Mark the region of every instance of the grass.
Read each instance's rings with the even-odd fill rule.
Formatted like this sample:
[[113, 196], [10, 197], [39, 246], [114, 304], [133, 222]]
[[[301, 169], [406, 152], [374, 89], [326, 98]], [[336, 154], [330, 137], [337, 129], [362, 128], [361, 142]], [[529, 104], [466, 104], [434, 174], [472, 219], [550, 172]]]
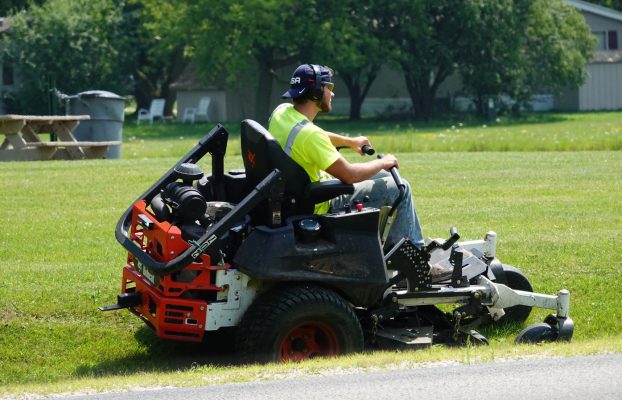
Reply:
[[[368, 119], [356, 122], [351, 122], [341, 117], [321, 117], [318, 123], [327, 130], [355, 135], [363, 134], [369, 137], [375, 147], [384, 152], [467, 152], [490, 151], [561, 151], [622, 150], [622, 112], [604, 112], [576, 114], [535, 114], [516, 119], [501, 118], [491, 122], [483, 122], [461, 115], [449, 116], [445, 119], [422, 123]], [[123, 158], [149, 158], [181, 155], [196, 143], [196, 139], [208, 132], [213, 125], [204, 123], [193, 125], [176, 123], [147, 125], [137, 125], [129, 120], [124, 127], [124, 141]], [[225, 126], [233, 139], [228, 150], [230, 155], [239, 154], [239, 124], [228, 122]]]
[[[113, 303], [120, 287], [120, 273], [125, 254], [114, 238], [113, 229], [122, 211], [208, 130], [207, 125], [126, 126], [122, 160], [105, 160], [1, 163], [0, 172], [3, 194], [0, 198], [0, 220], [5, 223], [0, 243], [0, 394], [42, 393], [141, 386], [222, 383], [353, 368], [407, 367], [419, 362], [445, 360], [464, 362], [539, 354], [589, 354], [606, 351], [622, 351], [622, 308], [618, 297], [622, 289], [622, 213], [622, 153], [608, 146], [610, 136], [620, 142], [620, 112], [549, 116], [547, 120], [500, 123], [517, 136], [524, 129], [529, 137], [546, 136], [553, 142], [555, 133], [568, 130], [577, 142], [581, 132], [573, 126], [592, 127], [593, 140], [602, 151], [529, 151], [528, 147], [504, 151], [472, 152], [466, 147], [459, 152], [400, 150], [400, 141], [379, 128], [384, 122], [367, 121], [354, 125], [353, 133], [362, 132], [398, 147], [376, 148], [397, 153], [403, 174], [411, 183], [425, 235], [445, 237], [450, 226], [456, 225], [464, 238], [481, 238], [486, 230], [493, 229], [499, 234], [498, 254], [503, 262], [518, 266], [528, 275], [537, 292], [554, 293], [562, 287], [571, 290], [571, 314], [577, 326], [572, 344], [553, 344], [542, 346], [512, 346], [511, 341], [521, 328], [485, 331], [493, 346], [467, 350], [438, 348], [412, 353], [377, 352], [330, 360], [312, 361], [301, 366], [231, 367], [231, 358], [208, 344], [201, 346], [163, 342], [128, 312], [100, 313], [96, 307]], [[239, 143], [234, 139], [228, 148], [227, 168], [241, 167], [240, 157], [234, 156]], [[438, 123], [415, 128], [440, 136], [444, 128]], [[540, 322], [548, 312], [535, 310], [528, 322]], [[470, 133], [466, 137], [474, 141], [489, 128], [477, 128], [478, 134]], [[344, 121], [330, 119], [326, 124], [339, 128]], [[409, 137], [405, 130], [396, 136]]]

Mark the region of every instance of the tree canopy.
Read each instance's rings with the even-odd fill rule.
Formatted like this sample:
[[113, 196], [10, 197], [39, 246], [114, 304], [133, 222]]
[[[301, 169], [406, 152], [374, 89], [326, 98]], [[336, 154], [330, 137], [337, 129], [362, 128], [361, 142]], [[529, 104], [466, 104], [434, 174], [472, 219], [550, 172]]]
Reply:
[[49, 0], [41, 5], [31, 4], [28, 10], [20, 11], [11, 18], [10, 35], [3, 35], [6, 49], [4, 54], [18, 67], [22, 87], [15, 99], [18, 108], [24, 112], [41, 113], [51, 113], [53, 106], [50, 91], [54, 89], [71, 94], [89, 89], [99, 89], [125, 93], [131, 82], [130, 77], [132, 47], [127, 42], [123, 28], [123, 14], [118, 10], [119, 1], [59, 0]]
[[[44, 111], [47, 93], [51, 87], [69, 93], [95, 88], [127, 93], [133, 91], [139, 107], [147, 107], [153, 96], [168, 98], [167, 111], [171, 111], [175, 95], [169, 88], [190, 60], [195, 61], [203, 82], [223, 88], [241, 88], [248, 98], [244, 105], [246, 114], [264, 122], [268, 115], [273, 80], [279, 68], [305, 62], [331, 65], [344, 82], [350, 97], [350, 118], [360, 118], [361, 106], [381, 66], [388, 65], [402, 72], [413, 104], [416, 117], [426, 119], [433, 113], [438, 88], [452, 73], [461, 75], [466, 92], [474, 96], [480, 108], [485, 98], [505, 94], [520, 100], [540, 91], [557, 91], [562, 87], [579, 85], [585, 77], [585, 64], [593, 52], [594, 41], [580, 13], [560, 0], [441, 0], [429, 1], [397, 0], [387, 1], [277, 0], [168, 0], [50, 0], [30, 1], [10, 0], [0, 10], [21, 10], [14, 15], [9, 35], [4, 35], [6, 54], [16, 65], [22, 77], [23, 87], [19, 97], [31, 112]], [[593, 0], [604, 5], [619, 8], [619, 0]]]
[[578, 86], [584, 81], [586, 73], [585, 65], [593, 54], [594, 40], [581, 14], [561, 0], [497, 0], [477, 2], [479, 9], [472, 20], [474, 26], [467, 44], [461, 47], [460, 65], [459, 69], [467, 92], [474, 95], [478, 109], [483, 112], [483, 103], [486, 98], [498, 96], [502, 94], [509, 95], [520, 103], [528, 100], [536, 93], [557, 93], [564, 87]]

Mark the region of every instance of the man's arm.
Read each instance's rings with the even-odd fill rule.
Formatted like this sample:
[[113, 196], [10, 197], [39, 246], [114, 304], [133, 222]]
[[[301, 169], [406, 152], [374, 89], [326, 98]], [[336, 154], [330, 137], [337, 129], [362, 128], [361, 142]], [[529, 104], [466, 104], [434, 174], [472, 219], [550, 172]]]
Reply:
[[370, 143], [366, 136], [350, 137], [341, 135], [325, 131], [331, 142], [335, 147], [348, 147], [356, 151], [361, 155], [365, 155], [361, 150], [364, 144], [371, 147]]
[[397, 160], [393, 155], [389, 154], [380, 159], [375, 159], [362, 163], [349, 163], [344, 157], [340, 157], [326, 169], [326, 172], [345, 183], [351, 184], [363, 181], [373, 176], [382, 170], [388, 170], [394, 166], [399, 167]]

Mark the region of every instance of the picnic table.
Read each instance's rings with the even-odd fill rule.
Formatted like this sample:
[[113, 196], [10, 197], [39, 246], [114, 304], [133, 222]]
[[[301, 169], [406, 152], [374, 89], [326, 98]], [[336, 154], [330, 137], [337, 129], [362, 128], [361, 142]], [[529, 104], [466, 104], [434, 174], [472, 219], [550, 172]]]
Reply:
[[0, 135], [4, 135], [4, 140], [0, 146], [0, 161], [18, 161], [41, 160], [103, 158], [109, 146], [120, 145], [121, 141], [77, 141], [72, 133], [81, 121], [90, 119], [89, 115], [53, 116], [1, 115], [0, 120]]

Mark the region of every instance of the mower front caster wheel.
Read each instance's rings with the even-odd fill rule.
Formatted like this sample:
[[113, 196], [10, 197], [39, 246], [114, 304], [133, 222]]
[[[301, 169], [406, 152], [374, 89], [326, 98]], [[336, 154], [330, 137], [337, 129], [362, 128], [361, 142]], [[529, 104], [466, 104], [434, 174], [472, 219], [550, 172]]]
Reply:
[[530, 326], [521, 331], [515, 340], [516, 343], [537, 343], [557, 341], [557, 340], [570, 341], [573, 335], [574, 325], [572, 318], [560, 318], [554, 315], [549, 315], [543, 323], [538, 323]]

